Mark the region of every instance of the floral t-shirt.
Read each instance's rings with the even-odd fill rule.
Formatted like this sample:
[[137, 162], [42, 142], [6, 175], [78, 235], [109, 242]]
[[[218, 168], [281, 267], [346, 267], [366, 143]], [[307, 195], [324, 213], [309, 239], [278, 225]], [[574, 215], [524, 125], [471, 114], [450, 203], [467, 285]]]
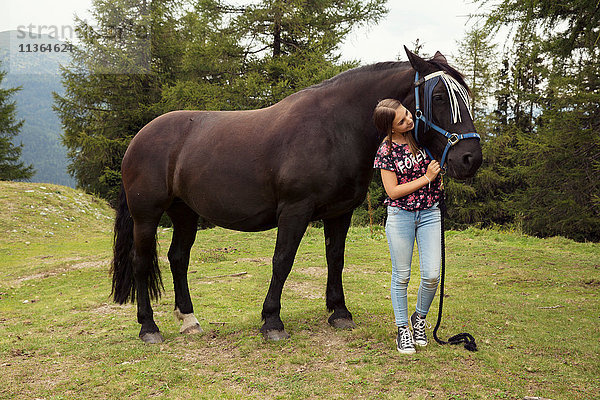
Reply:
[[[408, 183], [425, 175], [428, 166], [431, 161], [424, 150], [420, 149], [416, 158], [411, 153], [408, 144], [398, 144], [393, 141], [390, 153], [387, 139], [379, 147], [374, 163], [374, 168], [394, 171], [396, 173], [398, 184]], [[439, 173], [435, 180], [416, 191], [406, 196], [393, 200], [387, 196], [383, 204], [390, 206], [399, 208], [410, 211], [414, 211], [426, 209], [431, 207], [441, 199], [441, 176]]]

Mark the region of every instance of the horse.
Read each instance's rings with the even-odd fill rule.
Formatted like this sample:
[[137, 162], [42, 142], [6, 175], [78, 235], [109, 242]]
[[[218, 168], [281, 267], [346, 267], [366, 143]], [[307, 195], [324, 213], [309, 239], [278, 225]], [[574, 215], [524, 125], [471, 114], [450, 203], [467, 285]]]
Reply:
[[[175, 315], [182, 323], [180, 332], [186, 334], [203, 332], [194, 313], [187, 280], [190, 252], [195, 240], [199, 217], [224, 228], [249, 232], [278, 228], [272, 263], [272, 278], [263, 304], [261, 332], [267, 340], [289, 339], [280, 316], [282, 290], [292, 266], [300, 242], [310, 221], [323, 220], [327, 263], [326, 306], [330, 313], [328, 323], [336, 328], [350, 329], [356, 326], [346, 305], [342, 281], [345, 242], [353, 211], [364, 201], [373, 173], [373, 163], [376, 152], [384, 137], [372, 124], [372, 112], [378, 101], [384, 98], [397, 98], [415, 115], [415, 97], [426, 95], [414, 78], [439, 71], [452, 77], [466, 88], [462, 75], [447, 63], [446, 58], [439, 52], [427, 61], [405, 48], [409, 61], [378, 63], [349, 70], [319, 84], [303, 89], [266, 108], [242, 111], [173, 111], [157, 117], [141, 129], [130, 142], [122, 161], [122, 184], [116, 212], [112, 265], [112, 296], [116, 303], [137, 302], [137, 319], [141, 326], [139, 338], [146, 343], [159, 343], [164, 340], [154, 320], [151, 300], [158, 299], [164, 289], [157, 258], [156, 233], [161, 216], [166, 212], [173, 224], [173, 235], [168, 254], [175, 292]], [[447, 174], [460, 180], [472, 176], [483, 161], [479, 139], [471, 137], [455, 142], [448, 151], [447, 139], [428, 124], [421, 124], [419, 142], [437, 158], [447, 152]], [[440, 80], [429, 94], [430, 118], [439, 126], [457, 133], [476, 132], [466, 102], [460, 102], [458, 109], [461, 119], [454, 121], [449, 110], [451, 93]]]

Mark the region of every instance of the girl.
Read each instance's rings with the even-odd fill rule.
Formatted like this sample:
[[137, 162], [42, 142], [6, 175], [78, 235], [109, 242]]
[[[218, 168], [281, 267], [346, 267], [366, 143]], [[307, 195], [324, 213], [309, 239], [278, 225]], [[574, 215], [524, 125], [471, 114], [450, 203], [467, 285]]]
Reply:
[[[373, 168], [380, 169], [384, 188], [388, 196], [384, 203], [387, 207], [386, 231], [392, 262], [391, 299], [398, 331], [396, 342], [398, 351], [407, 354], [415, 353], [415, 345], [427, 346], [427, 337], [425, 333], [426, 317], [438, 286], [441, 260], [441, 213], [437, 206], [441, 196], [440, 164], [435, 160], [430, 160], [424, 151], [418, 147], [412, 133], [414, 125], [412, 114], [396, 99], [386, 99], [379, 102], [374, 111], [373, 120], [378, 130], [388, 135], [378, 149]], [[409, 329], [407, 290], [411, 272], [411, 262], [415, 238], [418, 246], [421, 276], [415, 313], [410, 317], [413, 333]]]

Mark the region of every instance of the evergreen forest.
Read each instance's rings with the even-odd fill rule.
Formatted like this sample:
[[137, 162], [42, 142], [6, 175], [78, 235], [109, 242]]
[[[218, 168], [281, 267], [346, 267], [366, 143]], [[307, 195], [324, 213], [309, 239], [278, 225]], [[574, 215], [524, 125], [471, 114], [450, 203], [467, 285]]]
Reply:
[[[89, 26], [86, 21], [76, 19], [76, 29], [82, 43], [73, 51], [71, 64], [62, 69], [62, 91], [55, 95], [55, 107], [63, 127], [63, 141], [68, 151], [69, 171], [82, 189], [114, 202], [120, 187], [120, 161], [130, 140], [141, 127], [158, 115], [177, 109], [238, 110], [266, 107], [291, 94], [360, 64], [340, 61], [339, 44], [358, 25], [375, 26], [386, 14], [386, 0], [263, 0], [244, 5], [218, 0], [155, 0], [151, 2], [126, 0], [94, 0], [92, 10], [97, 26]], [[541, 0], [504, 0], [493, 4], [487, 0], [476, 0], [484, 11], [472, 17], [475, 22], [459, 44], [459, 51], [449, 59], [464, 75], [472, 90], [472, 109], [482, 142], [484, 163], [475, 177], [463, 183], [444, 178], [448, 196], [448, 225], [452, 228], [500, 226], [543, 237], [559, 235], [581, 241], [600, 241], [600, 5], [597, 0], [566, 0], [558, 3]], [[355, 213], [355, 224], [382, 224], [385, 218], [384, 193], [376, 173], [366, 201]], [[440, 49], [425, 49], [415, 39], [411, 49], [422, 56]], [[501, 34], [510, 39], [498, 42]]]

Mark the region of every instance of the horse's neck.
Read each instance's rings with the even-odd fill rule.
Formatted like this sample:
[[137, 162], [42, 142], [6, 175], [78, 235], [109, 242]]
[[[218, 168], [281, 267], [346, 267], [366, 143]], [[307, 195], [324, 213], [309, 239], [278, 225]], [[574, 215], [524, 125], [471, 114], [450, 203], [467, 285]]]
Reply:
[[351, 134], [365, 134], [370, 138], [375, 137], [374, 145], [378, 148], [380, 140], [372, 121], [373, 111], [378, 102], [386, 98], [394, 98], [403, 102], [414, 103], [412, 91], [412, 71], [407, 69], [389, 69], [391, 70], [363, 72], [354, 79], [345, 81], [338, 86], [325, 88], [327, 95], [320, 93], [314, 93], [315, 97], [330, 98], [332, 103], [331, 113], [344, 113], [344, 116], [336, 116], [336, 120], [347, 118], [348, 124], [356, 131]]
[[379, 101], [386, 98], [392, 98], [397, 99], [404, 103], [406, 101], [413, 102], [412, 85], [412, 70], [408, 69], [388, 69], [390, 70], [372, 71], [365, 71], [357, 72], [355, 77], [349, 76], [345, 81], [335, 85], [327, 86], [311, 94], [317, 99], [322, 98], [327, 98], [337, 108], [347, 112], [349, 108], [354, 112], [362, 113], [366, 112], [368, 122], [371, 123], [372, 112]]
[[364, 75], [354, 80], [354, 84], [358, 86], [365, 97], [369, 97], [377, 101], [386, 98], [397, 98], [403, 100], [397, 97], [403, 93], [408, 95], [412, 86], [411, 70], [407, 69], [395, 69], [378, 71], [374, 71], [370, 73], [363, 73]]

